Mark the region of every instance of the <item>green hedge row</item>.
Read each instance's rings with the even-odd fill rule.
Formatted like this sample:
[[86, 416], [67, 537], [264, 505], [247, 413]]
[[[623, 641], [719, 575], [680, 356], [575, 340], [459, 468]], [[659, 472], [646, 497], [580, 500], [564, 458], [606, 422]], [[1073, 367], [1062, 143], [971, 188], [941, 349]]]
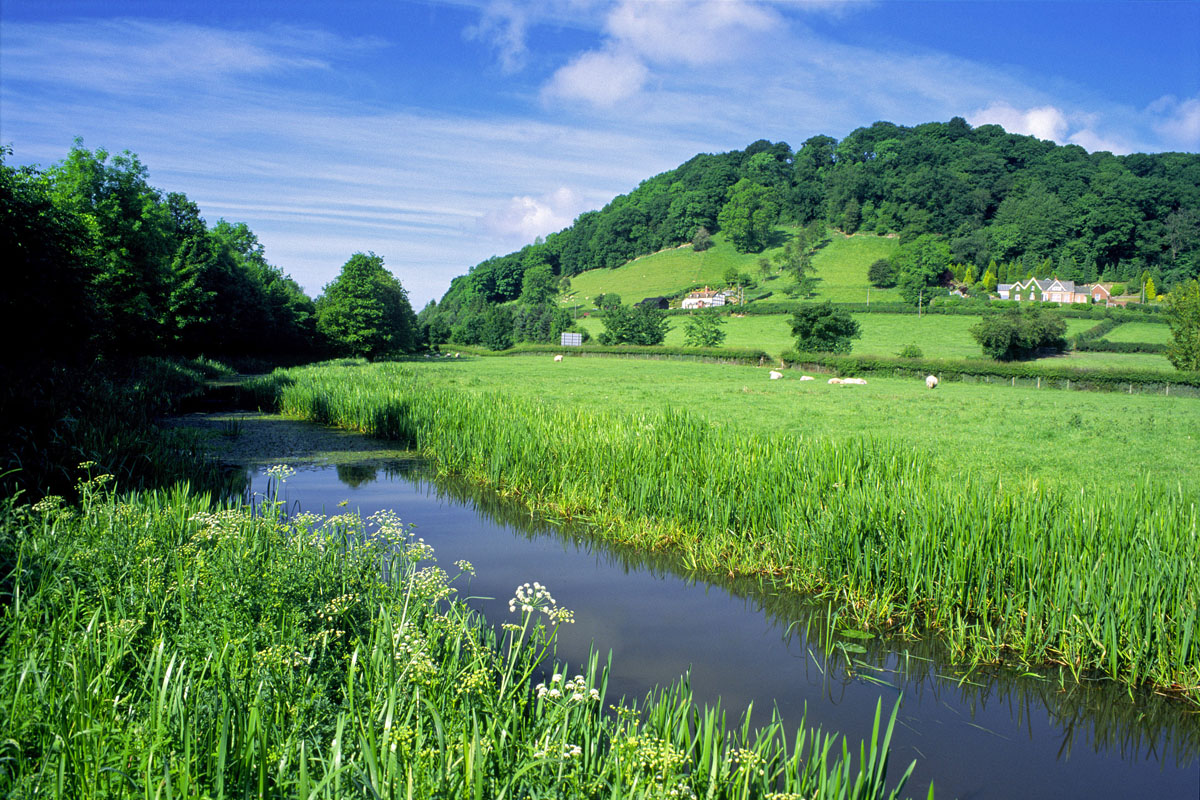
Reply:
[[907, 359], [897, 357], [841, 355], [789, 351], [781, 356], [787, 366], [810, 368], [842, 375], [860, 375], [866, 373], [877, 373], [895, 376], [922, 376], [932, 374], [943, 380], [973, 380], [1025, 382], [1036, 380], [1038, 385], [1056, 388], [1072, 388], [1114, 391], [1168, 391], [1180, 388], [1190, 395], [1200, 391], [1200, 372], [1179, 372], [1167, 373], [1151, 370], [1100, 370], [1025, 362], [1008, 363], [979, 360]]
[[480, 348], [464, 348], [460, 351], [480, 355], [512, 356], [517, 355], [576, 355], [623, 356], [682, 359], [757, 364], [761, 362], [777, 363], [778, 359], [759, 349], [747, 348], [706, 348], [667, 346], [647, 346], [625, 345], [608, 346], [588, 344], [576, 347], [567, 347], [545, 344], [523, 343], [507, 350], [495, 352]]
[[1090, 339], [1075, 342], [1074, 349], [1080, 351], [1125, 353], [1139, 353], [1162, 354], [1167, 351], [1168, 345], [1164, 343], [1134, 342], [1120, 342], [1101, 339]]

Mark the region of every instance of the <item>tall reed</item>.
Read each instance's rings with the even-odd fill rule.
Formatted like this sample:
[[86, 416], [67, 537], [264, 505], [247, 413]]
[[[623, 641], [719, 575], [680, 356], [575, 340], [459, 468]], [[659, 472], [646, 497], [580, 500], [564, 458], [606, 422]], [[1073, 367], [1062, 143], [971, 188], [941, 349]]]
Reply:
[[590, 412], [492, 393], [470, 393], [433, 386], [411, 365], [315, 366], [276, 374], [256, 386], [264, 401], [291, 415], [400, 441], [434, 458], [442, 470], [467, 476], [549, 513], [590, 521], [603, 534], [641, 547], [668, 550], [695, 569], [774, 576], [788, 587], [835, 597], [860, 623], [914, 633], [936, 632], [962, 660], [986, 664], [1012, 658], [1028, 664], [1065, 663], [1078, 675], [1099, 673], [1130, 684], [1149, 684], [1200, 703], [1200, 553], [1197, 499], [1144, 482], [1103, 497], [971, 477], [948, 479], [899, 444], [868, 440], [802, 440], [784, 435], [737, 435], [679, 410], [625, 416]]
[[[794, 740], [777, 723], [759, 731], [726, 723], [719, 708], [697, 708], [684, 682], [647, 698], [646, 703], [606, 713], [606, 667], [594, 656], [573, 676], [551, 660], [556, 628], [571, 619], [544, 587], [530, 583], [515, 590], [511, 623], [493, 629], [454, 597], [473, 569], [460, 561], [450, 575], [394, 515], [284, 518], [274, 503], [259, 517], [240, 507], [219, 508], [185, 488], [118, 498], [104, 475], [81, 480], [78, 509], [50, 497], [31, 507], [0, 503], [0, 648], [0, 694], [6, 707], [0, 731], [0, 796], [17, 798], [332, 798], [765, 797], [875, 798], [896, 796], [885, 784], [888, 742], [895, 719], [877, 710], [872, 741], [860, 745], [857, 760], [834, 736], [803, 728]], [[288, 474], [279, 468], [273, 486]]]

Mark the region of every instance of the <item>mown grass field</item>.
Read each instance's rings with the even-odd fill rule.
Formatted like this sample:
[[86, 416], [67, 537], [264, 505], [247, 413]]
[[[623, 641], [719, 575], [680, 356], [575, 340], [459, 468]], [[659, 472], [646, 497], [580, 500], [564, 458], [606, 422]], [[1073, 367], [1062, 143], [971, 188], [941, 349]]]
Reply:
[[1168, 374], [1176, 371], [1164, 354], [1140, 353], [1087, 352], [1071, 352], [1061, 356], [1041, 360], [1048, 361], [1062, 358], [1068, 365], [1094, 369], [1114, 370], [1129, 369], [1157, 370]]
[[[872, 380], [867, 386], [832, 386], [820, 382], [768, 381], [766, 369], [574, 357], [558, 362], [543, 356], [461, 363], [318, 366], [273, 374], [252, 387], [262, 402], [290, 415], [397, 440], [434, 459], [439, 468], [496, 489], [542, 513], [592, 521], [597, 533], [637, 547], [669, 552], [689, 569], [771, 577], [779, 587], [826, 596], [860, 625], [936, 635], [965, 663], [993, 663], [1014, 657], [1026, 664], [1064, 663], [1078, 676], [1094, 670], [1129, 684], [1149, 684], [1200, 700], [1200, 572], [1195, 491], [1173, 475], [1147, 474], [1146, 467], [1167, 471], [1172, 453], [1195, 450], [1197, 404], [1177, 401], [1178, 419], [1152, 397], [1126, 409], [1126, 431], [1108, 429], [1071, 441], [1067, 434], [1092, 427], [1084, 412], [1113, 415], [1119, 395], [1088, 395], [1099, 407], [1070, 406], [1079, 395], [1053, 391], [1067, 408], [1040, 407], [1028, 390], [934, 391], [919, 381]], [[964, 452], [971, 437], [988, 444], [1005, 440], [1034, 454], [1070, 451], [1072, 465], [1041, 460], [1039, 470], [1062, 470], [1050, 480], [1013, 464], [978, 463], [979, 450]], [[1158, 425], [1164, 430], [1140, 473], [1095, 481], [1100, 456]], [[952, 432], [962, 449], [928, 450], [928, 438], [953, 425], [952, 413], [967, 414], [976, 425]], [[994, 440], [978, 427], [989, 411], [978, 402], [989, 395], [1009, 400]], [[855, 420], [868, 429], [834, 435], [822, 422], [833, 417]]]
[[769, 381], [766, 368], [633, 359], [568, 357], [557, 364], [548, 356], [493, 358], [432, 364], [421, 375], [432, 384], [541, 399], [575, 408], [636, 413], [672, 408], [685, 409], [722, 426], [731, 438], [748, 433], [785, 433], [838, 440], [864, 436], [893, 440], [954, 475], [972, 473], [1019, 481], [1030, 477], [1045, 485], [1102, 492], [1118, 491], [1145, 480], [1180, 485], [1187, 492], [1200, 493], [1200, 474], [1194, 455], [1200, 448], [1200, 399], [1068, 391], [947, 382], [930, 392], [920, 379], [870, 378], [867, 386], [830, 386], [823, 379], [801, 383], [798, 372], [787, 371], [783, 380]]
[[1103, 338], [1109, 341], [1166, 344], [1172, 340], [1169, 325], [1163, 324], [1140, 322], [1127, 322], [1118, 326], [1107, 334]]
[[[853, 314], [863, 335], [851, 343], [854, 354], [895, 356], [905, 345], [916, 344], [927, 358], [982, 358], [981, 349], [968, 330], [979, 321], [979, 317], [958, 315], [873, 314]], [[742, 317], [727, 316], [722, 330], [727, 334], [723, 346], [733, 348], [758, 348], [775, 355], [794, 348], [795, 342], [790, 330], [790, 315], [750, 315]], [[665, 344], [683, 347], [686, 317], [673, 316]], [[604, 330], [603, 321], [597, 314], [580, 320], [580, 324], [595, 337]], [[1095, 326], [1095, 320], [1067, 319], [1068, 337]]]
[[[751, 275], [760, 285], [758, 290], [771, 290], [773, 299], [786, 299], [786, 291], [796, 284], [791, 276], [772, 273], [771, 279], [763, 280], [758, 271], [759, 257], [771, 258], [780, 248], [771, 248], [760, 254], [740, 254], [718, 233], [713, 237], [716, 244], [707, 251], [697, 253], [688, 245], [645, 256], [618, 268], [587, 271], [571, 278], [571, 289], [560, 301], [566, 306], [591, 307], [593, 298], [600, 293], [618, 293], [626, 304], [637, 302], [646, 297], [670, 294], [695, 284], [707, 284], [715, 288], [725, 286], [724, 273], [731, 267]], [[830, 242], [813, 256], [816, 299], [840, 302], [866, 302], [868, 283], [866, 276], [869, 265], [877, 259], [889, 256], [898, 245], [898, 239], [864, 234], [848, 237], [833, 231]], [[869, 295], [873, 303], [900, 300], [898, 291], [872, 288]], [[796, 232], [797, 228], [781, 227], [779, 231], [783, 240]]]

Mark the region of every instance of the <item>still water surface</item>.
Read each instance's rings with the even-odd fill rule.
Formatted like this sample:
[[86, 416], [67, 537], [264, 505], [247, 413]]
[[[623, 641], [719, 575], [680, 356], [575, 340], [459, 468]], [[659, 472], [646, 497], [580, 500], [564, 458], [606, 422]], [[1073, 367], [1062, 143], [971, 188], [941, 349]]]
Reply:
[[[438, 561], [453, 573], [454, 560], [471, 560], [478, 575], [459, 591], [495, 623], [509, 620], [508, 601], [518, 583], [540, 581], [551, 590], [559, 604], [575, 612], [575, 623], [560, 628], [558, 658], [579, 665], [592, 647], [613, 655], [608, 698], [641, 698], [652, 687], [674, 681], [687, 671], [697, 701], [723, 704], [732, 723], [752, 704], [755, 724], [766, 722], [774, 706], [793, 729], [807, 710], [807, 724], [846, 734], [852, 742], [868, 736], [877, 700], [882, 696], [885, 713], [903, 696], [891, 757], [893, 779], [914, 758], [918, 764], [905, 794], [922, 798], [932, 780], [940, 798], [1200, 798], [1200, 717], [1178, 703], [1150, 696], [1135, 700], [1109, 684], [1079, 687], [1050, 676], [1020, 678], [1005, 671], [964, 672], [946, 664], [934, 647], [918, 643], [841, 640], [867, 651], [824, 658], [820, 647], [804, 635], [807, 621], [819, 626], [822, 612], [751, 582], [729, 582], [680, 574], [670, 562], [598, 542], [575, 530], [538, 520], [493, 493], [453, 480], [435, 479], [418, 462], [396, 462], [384, 467], [369, 465], [301, 469], [282, 490], [290, 508], [331, 514], [356, 509], [365, 517], [383, 508], [393, 509], [436, 549]], [[266, 491], [266, 474], [256, 469], [248, 474], [250, 490], [260, 496]]]

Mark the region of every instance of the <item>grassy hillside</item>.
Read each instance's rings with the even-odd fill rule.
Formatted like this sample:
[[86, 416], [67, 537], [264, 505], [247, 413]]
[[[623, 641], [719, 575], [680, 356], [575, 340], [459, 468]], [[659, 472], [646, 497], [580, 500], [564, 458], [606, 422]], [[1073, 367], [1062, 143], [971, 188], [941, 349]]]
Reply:
[[[767, 249], [763, 254], [739, 254], [720, 232], [714, 236], [715, 246], [701, 253], [695, 252], [690, 244], [642, 257], [618, 268], [591, 270], [571, 278], [571, 290], [561, 301], [566, 305], [591, 306], [593, 297], [601, 293], [617, 293], [627, 305], [648, 297], [670, 294], [697, 284], [724, 286], [724, 273], [731, 267], [749, 274], [760, 284], [757, 290], [770, 290], [776, 298], [782, 298], [795, 283], [791, 276], [774, 273], [765, 280], [759, 274], [758, 263], [761, 256], [772, 257], [780, 248]], [[864, 234], [849, 237], [833, 232], [831, 241], [814, 255], [816, 299], [840, 302], [864, 302], [867, 298], [867, 269], [874, 260], [889, 256], [898, 245], [898, 239]], [[899, 300], [897, 291], [871, 288], [871, 299], [880, 301]], [[780, 245], [796, 232], [797, 228], [779, 227]]]

